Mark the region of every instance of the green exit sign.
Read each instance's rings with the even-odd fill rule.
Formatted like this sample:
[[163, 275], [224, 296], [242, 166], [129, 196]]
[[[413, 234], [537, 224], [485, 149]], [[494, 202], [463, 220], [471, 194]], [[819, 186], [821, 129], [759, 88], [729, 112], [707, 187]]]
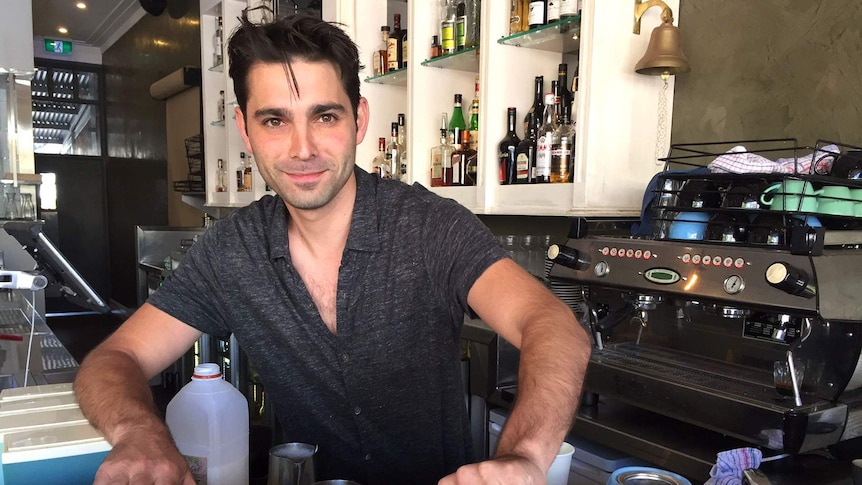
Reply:
[[49, 39], [45, 38], [44, 41], [45, 51], [49, 53], [62, 54], [72, 54], [72, 44], [70, 41]]

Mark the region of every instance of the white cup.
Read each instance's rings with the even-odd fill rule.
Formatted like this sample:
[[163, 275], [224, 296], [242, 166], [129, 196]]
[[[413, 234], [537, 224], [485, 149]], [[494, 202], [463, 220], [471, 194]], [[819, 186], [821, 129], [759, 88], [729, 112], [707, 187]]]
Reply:
[[573, 445], [563, 441], [558, 452], [547, 473], [547, 485], [567, 485], [570, 471], [572, 458], [574, 451]]

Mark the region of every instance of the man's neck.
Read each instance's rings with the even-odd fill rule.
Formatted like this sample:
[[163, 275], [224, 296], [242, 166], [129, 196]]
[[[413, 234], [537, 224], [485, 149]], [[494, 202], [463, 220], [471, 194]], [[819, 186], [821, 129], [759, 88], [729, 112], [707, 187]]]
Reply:
[[315, 210], [302, 210], [287, 206], [290, 217], [288, 224], [288, 231], [291, 241], [298, 241], [305, 245], [308, 251], [317, 256], [331, 257], [335, 250], [339, 261], [347, 240], [356, 198], [357, 181], [354, 173], [348, 180], [333, 200], [325, 206]]

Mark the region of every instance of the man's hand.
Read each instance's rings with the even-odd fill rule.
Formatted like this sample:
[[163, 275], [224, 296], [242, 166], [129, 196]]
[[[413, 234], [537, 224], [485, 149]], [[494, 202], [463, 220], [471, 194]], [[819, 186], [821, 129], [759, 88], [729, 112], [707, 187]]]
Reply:
[[486, 461], [462, 466], [453, 474], [446, 477], [439, 481], [438, 485], [463, 485], [467, 484], [504, 485], [544, 485], [546, 481], [546, 476], [539, 467], [527, 459], [519, 456], [502, 456]]
[[171, 440], [158, 433], [147, 432], [143, 430], [130, 430], [126, 437], [115, 445], [100, 467], [95, 476], [94, 485], [140, 484], [173, 485], [196, 485], [185, 460]]

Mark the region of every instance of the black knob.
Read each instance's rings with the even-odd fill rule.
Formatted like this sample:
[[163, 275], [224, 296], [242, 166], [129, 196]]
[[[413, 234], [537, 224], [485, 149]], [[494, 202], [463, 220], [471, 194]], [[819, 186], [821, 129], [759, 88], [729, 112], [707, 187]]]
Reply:
[[590, 259], [583, 255], [577, 250], [566, 246], [554, 245], [549, 246], [547, 254], [548, 258], [558, 264], [577, 270], [584, 270], [590, 267]]
[[769, 284], [790, 294], [807, 298], [813, 298], [816, 294], [816, 286], [809, 281], [809, 276], [804, 270], [796, 268], [786, 263], [780, 262], [776, 262], [769, 266], [766, 271], [765, 277]]

